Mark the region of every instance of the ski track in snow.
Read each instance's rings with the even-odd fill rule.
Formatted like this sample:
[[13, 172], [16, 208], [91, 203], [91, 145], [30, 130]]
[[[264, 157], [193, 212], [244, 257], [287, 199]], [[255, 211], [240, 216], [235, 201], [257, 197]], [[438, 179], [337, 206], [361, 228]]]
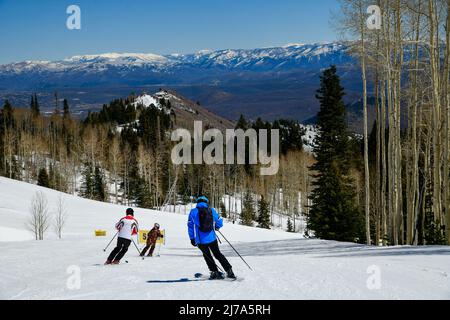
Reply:
[[[30, 241], [33, 237], [27, 233], [25, 226], [31, 199], [36, 191], [43, 191], [49, 202], [49, 210], [53, 211], [59, 192], [4, 178], [0, 178], [0, 250], [2, 254], [0, 261], [0, 299], [157, 299], [205, 299], [209, 300], [250, 299], [260, 300], [271, 299], [450, 299], [450, 247], [403, 247], [379, 248], [353, 244], [302, 238], [301, 235], [246, 227], [226, 223], [223, 232], [253, 268], [251, 272], [227, 244], [222, 244], [221, 248], [233, 266], [236, 274], [243, 281], [205, 281], [194, 277], [195, 273], [209, 274], [199, 250], [189, 244], [186, 227], [186, 216], [140, 209], [136, 209], [136, 216], [142, 229], [147, 229], [158, 221], [167, 232], [166, 246], [162, 247], [160, 257], [141, 259], [132, 244], [124, 259], [130, 262], [117, 266], [102, 266], [114, 244], [104, 254], [103, 249], [114, 234], [113, 224], [123, 216], [126, 207], [92, 201], [67, 195], [65, 197], [69, 218], [63, 239], [59, 241], [50, 229], [45, 241]], [[371, 290], [367, 288], [368, 270], [370, 266], [377, 266], [381, 273], [381, 289]], [[66, 284], [72, 275], [67, 273], [69, 266], [77, 266], [81, 272], [81, 287], [77, 290], [70, 290]], [[106, 229], [109, 235], [104, 238], [94, 238], [94, 229]]]

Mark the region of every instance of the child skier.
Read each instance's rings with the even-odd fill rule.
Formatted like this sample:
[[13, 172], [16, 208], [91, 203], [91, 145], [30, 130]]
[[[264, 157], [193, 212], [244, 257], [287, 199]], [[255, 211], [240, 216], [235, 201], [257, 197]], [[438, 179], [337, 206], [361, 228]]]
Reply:
[[223, 227], [223, 220], [214, 208], [209, 208], [209, 201], [206, 197], [202, 196], [197, 199], [197, 206], [190, 213], [188, 221], [188, 231], [191, 242], [192, 245], [199, 248], [202, 252], [207, 265], [211, 273], [210, 279], [213, 280], [224, 278], [223, 274], [218, 271], [218, 268], [213, 258], [213, 255], [220, 263], [226, 272], [228, 278], [237, 279], [233, 272], [232, 267], [226, 258], [220, 251], [215, 231]]
[[115, 226], [118, 231], [117, 247], [113, 250], [104, 265], [119, 264], [121, 260], [127, 252], [132, 240], [132, 236], [137, 235], [139, 230], [138, 223], [136, 219], [134, 219], [134, 210], [129, 207], [126, 211], [126, 217], [122, 218]]
[[153, 255], [154, 250], [156, 246], [156, 243], [159, 238], [164, 238], [160, 230], [160, 225], [156, 222], [152, 230], [148, 233], [147, 238], [147, 242], [146, 247], [142, 250], [141, 254], [142, 258], [149, 249], [150, 249], [148, 256], [148, 257], [152, 257]]

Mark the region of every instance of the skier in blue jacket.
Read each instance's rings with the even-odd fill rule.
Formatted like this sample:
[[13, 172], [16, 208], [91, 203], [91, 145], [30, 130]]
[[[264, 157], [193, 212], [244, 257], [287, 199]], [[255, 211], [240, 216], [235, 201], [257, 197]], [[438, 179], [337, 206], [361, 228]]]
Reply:
[[197, 206], [190, 213], [188, 221], [188, 231], [191, 242], [192, 245], [199, 248], [202, 252], [204, 258], [211, 273], [210, 279], [213, 280], [224, 278], [223, 274], [219, 272], [218, 268], [213, 258], [213, 255], [220, 263], [226, 272], [228, 278], [234, 279], [236, 278], [233, 272], [232, 267], [226, 258], [220, 251], [217, 238], [215, 231], [223, 227], [223, 220], [214, 208], [210, 208], [208, 198], [202, 196], [197, 199]]

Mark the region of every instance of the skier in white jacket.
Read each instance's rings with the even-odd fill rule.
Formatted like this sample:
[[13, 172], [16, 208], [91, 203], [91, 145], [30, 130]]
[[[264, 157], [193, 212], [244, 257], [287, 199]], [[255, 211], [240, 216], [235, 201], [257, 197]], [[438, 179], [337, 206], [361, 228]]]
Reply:
[[127, 252], [132, 240], [132, 236], [137, 235], [139, 231], [138, 221], [134, 217], [134, 210], [130, 208], [126, 210], [126, 217], [122, 218], [116, 225], [116, 229], [118, 230], [118, 236], [117, 245], [115, 249], [113, 250], [105, 263], [106, 265], [115, 264], [119, 264], [121, 260]]

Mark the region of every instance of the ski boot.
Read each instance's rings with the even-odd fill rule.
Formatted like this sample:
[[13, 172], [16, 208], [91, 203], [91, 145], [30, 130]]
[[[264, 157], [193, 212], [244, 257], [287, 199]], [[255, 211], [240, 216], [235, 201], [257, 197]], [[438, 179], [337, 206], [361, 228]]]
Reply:
[[229, 269], [227, 272], [227, 278], [232, 279], [237, 279], [237, 278], [234, 273], [232, 269]]
[[103, 264], [106, 265], [111, 265], [112, 263], [112, 261], [108, 260]]
[[224, 278], [223, 274], [218, 271], [212, 271], [210, 276], [209, 280], [223, 280]]
[[119, 260], [115, 260], [110, 264], [115, 265], [119, 265], [120, 263], [120, 261]]

